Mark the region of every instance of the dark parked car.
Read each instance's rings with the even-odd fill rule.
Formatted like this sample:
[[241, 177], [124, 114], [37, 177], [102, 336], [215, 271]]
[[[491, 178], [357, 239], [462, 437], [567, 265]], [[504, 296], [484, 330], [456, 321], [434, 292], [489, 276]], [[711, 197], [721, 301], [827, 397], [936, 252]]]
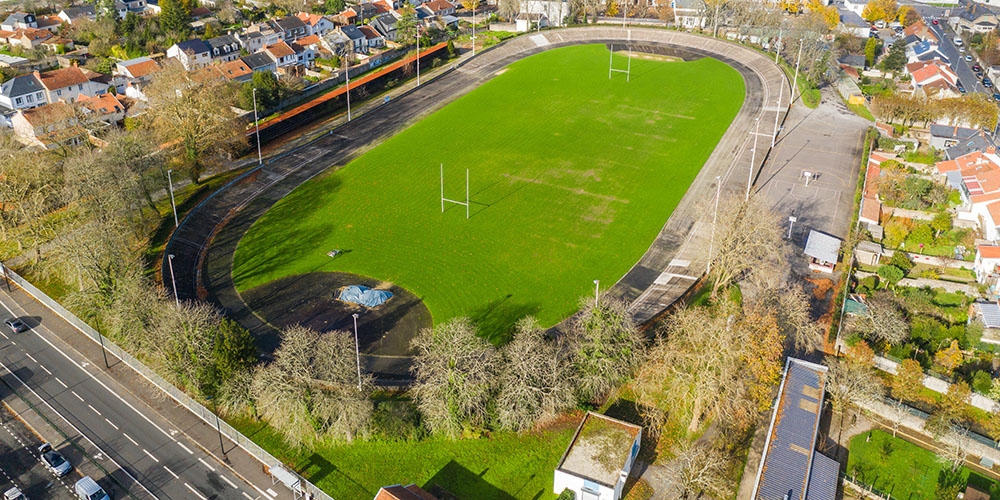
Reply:
[[975, 73], [975, 74], [978, 79], [982, 79], [984, 76], [983, 72], [979, 71]]
[[28, 326], [22, 321], [18, 318], [13, 318], [4, 322], [4, 324], [14, 333], [19, 333], [24, 331], [28, 329]]
[[965, 88], [962, 84], [958, 83], [957, 87], [960, 93], [964, 94], [967, 92]]
[[989, 88], [993, 87], [992, 81], [984, 80], [983, 85], [985, 88]]
[[981, 66], [977, 63], [976, 63], [972, 66], [972, 70], [977, 72], [981, 72], [982, 70]]
[[935, 20], [932, 20], [932, 24], [934, 25], [938, 25], [939, 23], [937, 19], [933, 19]]
[[993, 96], [994, 101], [1000, 102], [1000, 93], [994, 93]]

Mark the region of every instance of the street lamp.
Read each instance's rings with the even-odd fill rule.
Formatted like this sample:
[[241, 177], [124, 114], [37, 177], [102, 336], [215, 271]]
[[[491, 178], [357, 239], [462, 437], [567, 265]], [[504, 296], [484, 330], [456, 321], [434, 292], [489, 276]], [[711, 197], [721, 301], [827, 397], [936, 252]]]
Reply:
[[359, 393], [362, 389], [362, 385], [360, 365], [359, 342], [358, 337], [358, 333], [357, 320], [359, 315], [356, 313], [352, 314], [354, 325], [354, 329], [356, 345], [356, 357], [357, 365], [358, 383], [358, 387]]
[[172, 178], [171, 176], [172, 170], [167, 170], [169, 192], [170, 194], [171, 203], [175, 224], [175, 228], [179, 227], [173, 188], [172, 185]]
[[713, 225], [710, 240], [710, 245], [708, 258], [708, 262], [706, 268], [706, 274], [710, 274], [714, 247], [714, 241], [715, 229], [717, 221], [717, 216], [719, 203], [719, 199], [721, 194], [721, 176], [716, 176], [717, 191], [715, 201], [715, 206], [713, 214]]
[[420, 29], [419, 20], [415, 30], [416, 36], [416, 65], [417, 85], [419, 88], [420, 84], [420, 35], [419, 33]]
[[754, 145], [752, 149], [751, 148], [752, 157], [748, 175], [748, 182], [746, 190], [746, 194], [745, 199], [748, 200], [751, 188], [753, 176], [755, 165], [755, 159], [757, 140], [757, 136], [759, 132], [759, 117], [755, 119]]
[[791, 93], [792, 91], [792, 97], [789, 101], [795, 101], [795, 92], [797, 84], [797, 78], [799, 70], [803, 43], [804, 40], [800, 38], [799, 48], [796, 63], [795, 73]]
[[345, 92], [347, 101], [348, 120], [350, 123], [351, 119], [350, 94], [349, 67], [350, 69], [349, 61], [345, 57], [345, 66], [346, 84], [346, 88]]
[[595, 279], [593, 282], [595, 285], [595, 306], [597, 306], [599, 301], [599, 285], [600, 281]]
[[475, 10], [475, 6], [472, 10], [472, 56], [475, 56], [475, 48], [476, 50], [475, 41], [476, 37], [475, 33], [475, 29], [476, 25], [475, 18], [476, 8]]
[[174, 271], [172, 264], [172, 262], [175, 256], [174, 254], [168, 254], [168, 265], [171, 277], [172, 287], [176, 305], [179, 309], [179, 300], [177, 295], [177, 291], [175, 278]]
[[256, 86], [252, 90], [254, 107], [255, 125], [256, 132], [255, 133], [256, 137], [259, 165], [262, 165], [262, 159], [261, 146], [259, 132], [259, 121], [257, 108], [256, 91]]
[[780, 106], [781, 100], [783, 93], [783, 82], [779, 87], [779, 95], [776, 103], [775, 116], [774, 130], [772, 135], [771, 148], [775, 147], [776, 140], [778, 133], [778, 126], [780, 114]]

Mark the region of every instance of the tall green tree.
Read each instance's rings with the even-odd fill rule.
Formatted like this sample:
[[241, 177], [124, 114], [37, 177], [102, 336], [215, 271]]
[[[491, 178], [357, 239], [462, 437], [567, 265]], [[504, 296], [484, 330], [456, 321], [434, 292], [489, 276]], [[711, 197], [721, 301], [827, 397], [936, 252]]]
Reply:
[[876, 59], [877, 44], [877, 40], [874, 38], [869, 38], [866, 43], [864, 49], [865, 58], [866, 66], [870, 67], [874, 65], [875, 57]]
[[161, 0], [159, 4], [161, 8], [161, 12], [159, 17], [161, 26], [166, 30], [174, 32], [180, 39], [184, 39], [190, 30], [191, 13], [192, 7], [190, 0]]
[[262, 111], [270, 108], [276, 105], [279, 101], [279, 83], [273, 72], [269, 71], [254, 71], [251, 82], [245, 82], [240, 89], [239, 100], [240, 108], [245, 109], [252, 110], [254, 106], [253, 98], [253, 89], [256, 88], [257, 109]]

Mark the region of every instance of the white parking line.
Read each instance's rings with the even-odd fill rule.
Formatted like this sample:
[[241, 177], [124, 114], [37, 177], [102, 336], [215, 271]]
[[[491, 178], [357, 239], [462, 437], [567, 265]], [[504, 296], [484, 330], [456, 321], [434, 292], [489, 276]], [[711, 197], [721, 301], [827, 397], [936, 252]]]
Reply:
[[143, 452], [156, 462], [158, 463], [159, 461], [156, 457], [147, 450], [146, 449], [142, 449]]
[[193, 493], [202, 500], [208, 500], [208, 499], [194, 488], [187, 483], [184, 483], [185, 488], [186, 487]]
[[177, 444], [190, 454], [193, 454], [193, 451], [191, 450], [182, 443], [178, 441], [177, 440]]
[[138, 447], [139, 445], [138, 443], [127, 434], [126, 433], [122, 433], [123, 436], [130, 441], [133, 445]]
[[210, 471], [215, 472], [215, 469], [209, 464], [201, 458], [199, 457], [197, 460], [204, 466], [210, 470]]
[[52, 375], [52, 371], [51, 373], [44, 365], [39, 364], [40, 368], [47, 373], [47, 374]]
[[163, 466], [163, 467], [170, 475], [174, 477], [174, 479], [179, 479], [179, 476], [172, 471], [166, 466]]
[[97, 410], [92, 405], [88, 404], [88, 407], [93, 411], [100, 416], [101, 416], [101, 413]]
[[116, 430], [119, 430], [119, 427], [109, 420], [110, 419], [105, 418], [105, 421], [110, 425]]
[[34, 362], [37, 363], [39, 362], [29, 353], [25, 352], [26, 356]]
[[245, 492], [241, 492], [244, 497], [250, 500], [255, 500], [254, 498], [249, 495], [249, 494]]
[[221, 478], [234, 489], [239, 489], [237, 485], [235, 484], [225, 476], [224, 475], [220, 475]]
[[85, 400], [74, 391], [71, 391], [72, 394], [78, 398], [81, 402], [85, 402]]
[[57, 377], [55, 377], [55, 380], [65, 388], [68, 388], [68, 386], [62, 381]]

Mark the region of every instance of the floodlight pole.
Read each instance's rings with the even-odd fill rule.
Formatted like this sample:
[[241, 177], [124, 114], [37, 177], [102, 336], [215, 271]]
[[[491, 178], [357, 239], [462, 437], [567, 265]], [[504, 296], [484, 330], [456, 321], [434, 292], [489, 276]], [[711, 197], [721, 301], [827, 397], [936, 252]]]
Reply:
[[475, 18], [475, 12], [476, 14], [475, 8], [473, 8], [472, 13], [472, 56], [475, 56], [475, 37], [476, 39], [475, 32], [475, 25], [476, 27]]
[[358, 333], [357, 320], [359, 315], [356, 313], [352, 314], [354, 325], [354, 329], [356, 345], [357, 374], [358, 376], [358, 388], [359, 392], [362, 391], [362, 383], [360, 365], [360, 361]]
[[419, 20], [415, 30], [416, 36], [416, 68], [417, 86], [420, 87], [420, 37], [419, 33], [420, 29]]
[[757, 132], [759, 132], [759, 117], [755, 119], [756, 127], [755, 126], [754, 140], [754, 145], [751, 150], [752, 156], [748, 177], [748, 182], [747, 186], [745, 199], [748, 200], [750, 194], [752, 182], [753, 175], [755, 167], [755, 157], [757, 141]]
[[350, 91], [350, 82], [349, 67], [350, 69], [349, 61], [345, 57], [345, 66], [346, 86], [345, 91], [347, 104], [348, 118], [349, 123], [351, 120]]
[[593, 282], [595, 285], [595, 308], [599, 303], [599, 285], [600, 281], [595, 279]]
[[715, 206], [713, 214], [713, 222], [710, 240], [710, 245], [707, 265], [706, 266], [706, 275], [710, 274], [714, 247], [714, 239], [720, 195], [721, 195], [721, 176], [716, 176], [717, 191], [715, 199]]
[[780, 52], [781, 35], [782, 31], [779, 27], [779, 35], [775, 45], [775, 63], [777, 66]]
[[171, 277], [172, 287], [175, 300], [175, 304], [178, 309], [179, 307], [179, 299], [177, 293], [176, 282], [172, 262], [175, 256], [174, 254], [168, 254], [168, 265]]
[[800, 41], [794, 77], [791, 92], [792, 92], [791, 96], [790, 103], [795, 100], [795, 90], [797, 86], [797, 79], [800, 65], [801, 55], [803, 43], [803, 39], [800, 39]]
[[171, 176], [172, 170], [167, 170], [169, 193], [170, 193], [171, 205], [173, 213], [175, 224], [175, 228], [179, 227], [179, 226], [173, 188], [172, 185], [172, 178]]
[[256, 87], [253, 87], [252, 91], [254, 108], [255, 126], [255, 135], [256, 137], [259, 165], [262, 165], [262, 159], [261, 146], [259, 132], [259, 121], [257, 108], [256, 91]]
[[781, 100], [783, 93], [783, 83], [779, 87], [779, 96], [777, 101], [775, 113], [776, 113], [775, 118], [774, 131], [772, 136], [771, 147], [773, 148], [776, 142], [776, 138], [778, 134], [778, 124], [780, 113], [780, 106]]

